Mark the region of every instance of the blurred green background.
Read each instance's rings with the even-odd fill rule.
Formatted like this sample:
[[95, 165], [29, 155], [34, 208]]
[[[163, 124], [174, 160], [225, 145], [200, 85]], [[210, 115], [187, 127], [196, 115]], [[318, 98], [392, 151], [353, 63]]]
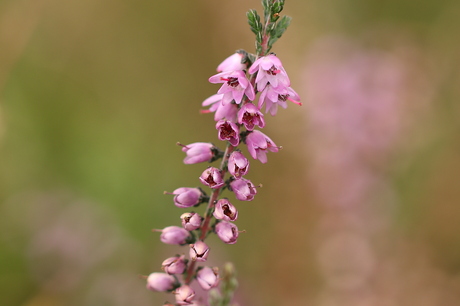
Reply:
[[[3, 0], [0, 8], [0, 305], [161, 305], [169, 296], [146, 291], [144, 280], [137, 278], [160, 269], [161, 260], [183, 250], [161, 244], [152, 229], [179, 223], [180, 210], [173, 205], [171, 196], [162, 194], [182, 186], [197, 186], [203, 165], [183, 165], [183, 152], [174, 144], [201, 141], [218, 142], [212, 116], [199, 113], [201, 102], [219, 88], [206, 82], [221, 61], [239, 48], [253, 53], [254, 39], [245, 19], [245, 12], [252, 7], [261, 12], [259, 0], [222, 1], [96, 0], [65, 1], [43, 0]], [[373, 247], [374, 267], [370, 275], [373, 296], [388, 296], [386, 289], [397, 281], [414, 284], [390, 305], [458, 305], [460, 288], [460, 119], [460, 39], [460, 3], [456, 0], [383, 1], [345, 0], [287, 0], [284, 13], [293, 17], [292, 25], [273, 49], [281, 59], [304, 103], [302, 108], [292, 104], [275, 117], [267, 117], [266, 131], [283, 150], [276, 154], [269, 154], [269, 163], [252, 162], [249, 178], [255, 183], [264, 185], [253, 202], [237, 203], [240, 213], [238, 228], [247, 230], [235, 245], [225, 245], [212, 238], [212, 265], [220, 265], [226, 261], [234, 262], [239, 273], [238, 301], [243, 305], [339, 305], [327, 298], [318, 298], [328, 285], [317, 259], [317, 247], [322, 229], [319, 221], [329, 210], [322, 205], [309, 171], [315, 162], [311, 139], [323, 134], [310, 130], [310, 100], [305, 72], [315, 60], [310, 51], [322, 38], [339, 36], [362, 48], [390, 52], [404, 48], [411, 49], [418, 59], [408, 56], [411, 75], [424, 77], [423, 105], [419, 107], [417, 99], [404, 100], [412, 127], [399, 142], [390, 160], [384, 163], [384, 180], [396, 198], [387, 210], [386, 228], [375, 234], [386, 242]], [[392, 279], [378, 280], [379, 271], [389, 257], [398, 259]], [[431, 299], [418, 297], [426, 291], [433, 292]], [[387, 305], [367, 301], [358, 305]]]

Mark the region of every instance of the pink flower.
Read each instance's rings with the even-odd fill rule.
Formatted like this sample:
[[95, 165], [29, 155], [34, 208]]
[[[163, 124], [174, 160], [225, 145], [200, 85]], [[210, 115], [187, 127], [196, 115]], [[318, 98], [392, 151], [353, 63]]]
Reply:
[[255, 187], [252, 183], [252, 182], [246, 179], [242, 178], [241, 179], [237, 179], [231, 182], [230, 186], [232, 190], [235, 194], [236, 198], [241, 201], [252, 201], [257, 191]]
[[180, 216], [182, 225], [186, 230], [190, 231], [195, 230], [199, 228], [201, 224], [202, 218], [199, 214], [192, 212], [187, 212], [189, 213], [185, 213]]
[[198, 204], [201, 203], [202, 195], [203, 197], [203, 193], [200, 189], [196, 188], [182, 187], [173, 191], [174, 196], [175, 194], [174, 200], [174, 204], [178, 207], [183, 208], [187, 208]]
[[267, 151], [274, 152], [278, 152], [279, 149], [273, 141], [267, 136], [263, 133], [257, 130], [253, 130], [250, 134], [247, 135], [246, 140], [247, 147], [250, 154], [254, 159], [258, 159], [260, 162], [265, 163], [268, 161], [266, 155]]
[[236, 225], [232, 223], [224, 221], [220, 221], [217, 225], [216, 224], [215, 231], [218, 236], [224, 243], [229, 244], [236, 244], [239, 233]]
[[236, 220], [238, 216], [238, 212], [234, 205], [231, 204], [228, 200], [229, 199], [221, 199], [217, 201], [213, 215], [216, 219], [221, 220], [230, 221], [234, 221]]
[[218, 130], [218, 138], [223, 141], [228, 140], [232, 146], [237, 146], [239, 143], [239, 129], [236, 123], [224, 120], [219, 120], [216, 125], [216, 129]]
[[192, 261], [205, 262], [207, 259], [210, 250], [208, 246], [202, 241], [198, 241], [194, 244], [190, 244], [190, 252], [189, 254]]
[[186, 164], [194, 164], [203, 162], [210, 161], [214, 158], [213, 147], [214, 147], [211, 143], [197, 142], [184, 146], [183, 145], [182, 151], [186, 153], [187, 156], [185, 157], [184, 162]]
[[249, 169], [249, 162], [245, 156], [239, 151], [236, 151], [232, 152], [228, 160], [228, 172], [236, 178], [240, 178], [244, 175], [246, 175]]
[[166, 244], [181, 245], [185, 244], [188, 237], [189, 238], [190, 237], [190, 233], [186, 230], [183, 228], [176, 226], [171, 226], [167, 227], [162, 230], [159, 230], [163, 233], [160, 236], [160, 240], [164, 243]]
[[262, 57], [258, 59], [253, 63], [248, 72], [251, 74], [257, 73], [256, 82], [258, 91], [262, 91], [266, 86], [268, 84], [270, 84], [274, 87], [290, 87], [290, 81], [288, 76], [281, 62], [274, 54], [270, 54], [270, 55]]
[[183, 255], [181, 256], [176, 256], [165, 259], [162, 264], [162, 268], [166, 273], [171, 274], [181, 274], [185, 271], [186, 265], [185, 256]]
[[203, 290], [210, 290], [210, 289], [218, 286], [219, 282], [218, 272], [217, 268], [213, 269], [209, 267], [204, 267], [198, 271], [196, 279]]
[[193, 298], [195, 297], [195, 293], [193, 289], [190, 286], [186, 285], [182, 285], [182, 286], [178, 288], [174, 291], [177, 305], [189, 305], [193, 303]]
[[219, 188], [224, 185], [224, 180], [223, 180], [221, 171], [217, 168], [213, 167], [208, 167], [202, 174], [199, 178], [202, 183], [207, 186], [213, 189]]
[[174, 289], [177, 285], [176, 279], [172, 276], [165, 273], [152, 273], [148, 276], [147, 280], [147, 284], [146, 286], [148, 290], [160, 292], [169, 291]]
[[246, 95], [249, 100], [253, 101], [255, 97], [255, 92], [253, 87], [247, 78], [244, 72], [240, 70], [235, 70], [237, 71], [223, 72], [215, 75], [209, 78], [209, 82], [214, 83], [223, 83], [222, 87], [218, 90], [217, 94], [223, 94], [222, 102], [224, 106], [234, 100], [236, 104], [240, 104], [244, 95]]
[[260, 95], [258, 105], [259, 109], [263, 109], [262, 108], [265, 103], [265, 109], [266, 113], [270, 113], [273, 117], [277, 113], [278, 105], [283, 108], [287, 108], [286, 99], [298, 105], [303, 105], [299, 102], [300, 98], [299, 95], [290, 87], [282, 87], [275, 88], [269, 84], [265, 88]]
[[241, 63], [242, 62], [244, 55], [240, 53], [235, 53], [227, 58], [217, 67], [217, 71], [220, 72], [230, 71], [239, 70], [244, 70], [246, 69], [246, 65]]
[[263, 115], [257, 107], [251, 103], [247, 103], [242, 106], [238, 112], [238, 123], [240, 124], [244, 124], [245, 128], [250, 131], [254, 130], [254, 126], [258, 126], [262, 129], [265, 125], [264, 117]]
[[232, 122], [236, 122], [238, 107], [235, 103], [228, 103], [224, 105], [222, 103], [223, 94], [216, 94], [203, 101], [202, 106], [207, 106], [211, 105], [209, 109], [200, 111], [203, 113], [215, 112], [214, 119], [216, 121], [225, 119]]

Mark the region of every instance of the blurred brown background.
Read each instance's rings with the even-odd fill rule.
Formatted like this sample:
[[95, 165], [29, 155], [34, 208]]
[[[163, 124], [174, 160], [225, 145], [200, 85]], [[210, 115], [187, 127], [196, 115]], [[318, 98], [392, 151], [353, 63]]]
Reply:
[[[240, 286], [237, 299], [241, 305], [343, 305], [460, 305], [460, 144], [459, 140], [460, 60], [460, 4], [457, 0], [383, 1], [355, 0], [287, 0], [284, 13], [293, 17], [292, 25], [273, 48], [289, 73], [293, 88], [302, 96], [303, 107], [292, 105], [267, 120], [266, 132], [284, 150], [270, 155], [266, 166], [253, 161], [248, 178], [264, 185], [253, 202], [235, 203], [241, 212], [237, 226], [247, 231], [234, 246], [210, 238], [214, 265], [232, 260], [239, 272]], [[178, 224], [181, 211], [164, 192], [183, 186], [196, 186], [204, 165], [182, 165], [183, 154], [175, 144], [201, 141], [218, 142], [212, 116], [199, 113], [201, 102], [219, 88], [207, 82], [220, 62], [239, 48], [253, 52], [254, 40], [244, 14], [250, 7], [262, 11], [258, 0], [219, 1], [99, 0], [64, 1], [44, 0], [3, 0], [0, 5], [0, 305], [160, 305], [170, 296], [149, 292], [138, 275], [158, 271], [162, 260], [182, 250], [161, 244], [152, 229]]]

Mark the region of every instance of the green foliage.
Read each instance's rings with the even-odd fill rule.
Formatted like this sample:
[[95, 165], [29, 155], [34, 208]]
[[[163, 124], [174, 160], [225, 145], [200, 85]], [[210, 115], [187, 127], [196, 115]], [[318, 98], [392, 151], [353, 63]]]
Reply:
[[256, 36], [256, 53], [259, 55], [268, 53], [274, 44], [282, 35], [290, 24], [291, 18], [286, 16], [281, 17], [280, 14], [284, 7], [284, 0], [262, 0], [262, 4], [264, 11], [264, 26], [260, 21], [260, 17], [256, 11], [252, 9], [247, 13], [248, 20], [251, 30]]
[[234, 267], [232, 263], [226, 263], [223, 270], [221, 284], [220, 288], [220, 292], [215, 289], [210, 290], [209, 295], [209, 306], [229, 306], [235, 291], [238, 286], [238, 282], [236, 278], [236, 272]]

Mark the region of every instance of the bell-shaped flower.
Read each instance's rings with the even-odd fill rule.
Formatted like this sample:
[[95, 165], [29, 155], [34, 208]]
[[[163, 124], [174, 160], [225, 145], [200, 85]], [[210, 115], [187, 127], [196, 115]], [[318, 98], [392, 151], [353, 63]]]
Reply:
[[229, 173], [235, 177], [236, 179], [240, 178], [244, 175], [246, 175], [249, 169], [249, 162], [247, 158], [239, 151], [235, 151], [233, 152], [232, 152], [228, 160], [227, 168], [228, 168]]
[[254, 130], [254, 126], [258, 126], [262, 129], [265, 125], [265, 122], [264, 117], [260, 110], [256, 106], [251, 103], [247, 103], [242, 106], [238, 112], [238, 123], [240, 124], [244, 124], [245, 128], [250, 131]]
[[193, 303], [193, 299], [195, 296], [195, 292], [190, 286], [186, 285], [182, 285], [181, 287], [177, 288], [174, 292], [176, 300], [177, 305], [189, 305]]
[[251, 201], [257, 193], [257, 191], [255, 187], [250, 180], [244, 179], [246, 178], [243, 178], [234, 180], [230, 183], [230, 188], [234, 193], [237, 199], [241, 201]]
[[146, 286], [148, 290], [155, 291], [159, 292], [170, 291], [177, 287], [179, 285], [178, 284], [175, 278], [171, 275], [165, 273], [161, 273], [155, 272], [156, 273], [151, 273], [147, 278], [147, 284]]
[[166, 273], [171, 274], [181, 274], [185, 271], [186, 265], [186, 260], [184, 255], [180, 256], [178, 256], [170, 257], [164, 260], [162, 264], [162, 268]]
[[242, 63], [242, 62], [244, 55], [241, 53], [234, 53], [234, 54], [225, 59], [217, 68], [217, 72], [222, 72], [238, 70], [245, 70], [247, 65]]
[[238, 125], [234, 123], [226, 120], [221, 120], [216, 123], [216, 128], [218, 131], [218, 136], [219, 140], [225, 141], [225, 140], [229, 141], [232, 146], [238, 146], [240, 140], [239, 135], [239, 130]]
[[268, 136], [258, 130], [254, 130], [246, 136], [246, 140], [245, 140], [248, 150], [248, 151], [253, 158], [258, 160], [263, 163], [267, 163], [267, 158], [266, 154], [268, 151], [273, 152], [278, 152], [279, 148]]
[[299, 95], [290, 87], [280, 87], [276, 88], [270, 85], [267, 85], [260, 95], [258, 103], [259, 110], [265, 105], [265, 112], [269, 113], [273, 116], [276, 115], [279, 105], [283, 108], [287, 108], [286, 99], [298, 105], [302, 105]]
[[185, 213], [180, 216], [181, 220], [182, 227], [189, 231], [195, 230], [201, 227], [202, 218], [198, 213], [192, 212], [187, 212], [189, 213]]
[[161, 232], [160, 239], [163, 243], [167, 244], [178, 245], [182, 245], [186, 243], [188, 238], [190, 237], [190, 232], [185, 229], [181, 227], [175, 226], [170, 226], [160, 230], [153, 230], [155, 231], [159, 231]]
[[280, 60], [273, 54], [271, 54], [266, 56], [258, 58], [252, 65], [248, 71], [251, 75], [257, 72], [257, 76], [255, 81], [257, 85], [257, 90], [261, 91], [265, 88], [267, 84], [271, 84], [274, 87], [290, 87], [290, 81], [288, 76]]
[[240, 70], [224, 72], [215, 75], [209, 78], [209, 82], [216, 84], [217, 83], [223, 83], [223, 84], [217, 93], [219, 94], [223, 94], [222, 101], [223, 105], [226, 105], [234, 100], [236, 104], [240, 104], [245, 94], [249, 100], [253, 101], [255, 97], [255, 93], [254, 89], [252, 85], [246, 77], [246, 74]]
[[174, 204], [178, 207], [183, 208], [187, 208], [198, 204], [202, 202], [203, 196], [203, 192], [198, 188], [181, 187], [173, 191], [174, 197]]
[[237, 118], [238, 106], [233, 103], [228, 103], [224, 105], [222, 102], [223, 94], [216, 94], [203, 101], [202, 106], [210, 106], [209, 110], [202, 110], [201, 113], [215, 112], [214, 119], [215, 121], [224, 120], [224, 119], [232, 122], [236, 122]]
[[194, 164], [213, 160], [215, 150], [213, 144], [209, 143], [200, 142], [196, 142], [188, 145], [182, 145], [182, 151], [186, 153], [186, 156], [183, 162], [186, 164]]
[[196, 279], [203, 290], [209, 290], [212, 288], [217, 287], [219, 283], [219, 279], [218, 270], [217, 268], [211, 268], [206, 266], [199, 270], [197, 273]]
[[236, 225], [232, 223], [224, 221], [220, 221], [215, 227], [215, 231], [218, 236], [224, 243], [229, 244], [235, 244], [239, 235], [238, 229]]
[[199, 178], [202, 183], [207, 186], [213, 189], [219, 188], [224, 185], [224, 181], [222, 176], [222, 172], [217, 168], [213, 167], [208, 167], [207, 169], [203, 171], [203, 172]]
[[202, 241], [198, 241], [193, 244], [190, 245], [190, 250], [189, 254], [192, 261], [204, 262], [206, 261], [209, 254], [209, 250], [210, 250], [206, 243]]
[[227, 199], [221, 199], [217, 201], [213, 215], [216, 219], [220, 220], [229, 221], [234, 221], [236, 220], [238, 216], [238, 212], [235, 206]]

